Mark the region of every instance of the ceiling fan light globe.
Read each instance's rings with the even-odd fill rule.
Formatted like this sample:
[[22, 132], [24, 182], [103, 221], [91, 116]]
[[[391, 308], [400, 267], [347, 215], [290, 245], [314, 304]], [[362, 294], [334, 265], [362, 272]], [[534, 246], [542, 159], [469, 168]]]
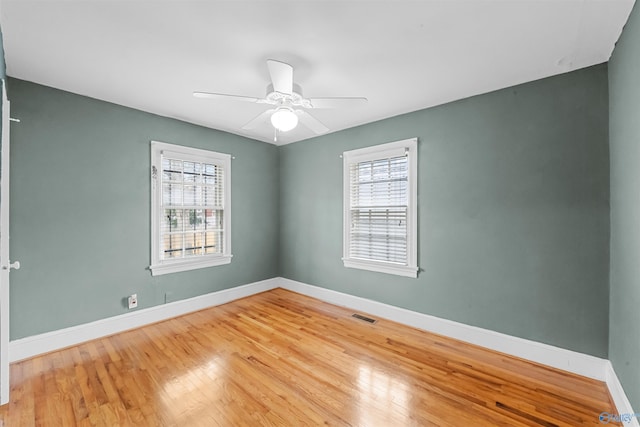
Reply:
[[279, 108], [272, 114], [271, 118], [271, 122], [274, 127], [278, 130], [282, 132], [286, 132], [292, 130], [297, 126], [298, 122], [298, 117], [292, 109], [286, 108]]

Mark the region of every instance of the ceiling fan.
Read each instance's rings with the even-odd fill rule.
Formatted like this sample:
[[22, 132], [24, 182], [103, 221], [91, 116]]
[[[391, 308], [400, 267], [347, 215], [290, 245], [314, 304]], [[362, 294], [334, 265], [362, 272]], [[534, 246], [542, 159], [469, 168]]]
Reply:
[[279, 132], [286, 132], [295, 128], [300, 122], [316, 134], [321, 134], [326, 132], [330, 129], [306, 111], [306, 109], [323, 109], [356, 107], [367, 103], [367, 99], [362, 97], [339, 97], [307, 98], [303, 97], [301, 87], [293, 82], [293, 67], [286, 63], [269, 59], [267, 65], [271, 79], [271, 83], [267, 88], [267, 95], [263, 98], [251, 97], [218, 93], [200, 92], [193, 92], [194, 97], [218, 100], [229, 100], [242, 101], [272, 106], [242, 126], [242, 129], [251, 130], [265, 122], [270, 118], [271, 123], [275, 129], [275, 141]]

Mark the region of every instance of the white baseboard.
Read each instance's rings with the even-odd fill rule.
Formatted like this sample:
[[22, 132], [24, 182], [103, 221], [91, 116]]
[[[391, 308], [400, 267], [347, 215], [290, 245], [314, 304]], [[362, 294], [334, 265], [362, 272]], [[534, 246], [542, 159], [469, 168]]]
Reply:
[[[9, 343], [9, 361], [14, 362], [82, 343], [88, 341], [161, 321], [280, 287], [331, 303], [453, 338], [504, 353], [601, 381], [606, 382], [619, 414], [634, 414], [630, 404], [609, 360], [604, 359], [509, 335], [444, 319], [347, 294], [284, 278], [278, 277], [162, 305], [152, 307], [85, 324], [14, 340]], [[623, 424], [635, 427], [640, 427], [637, 417], [631, 417], [630, 421]]]
[[622, 417], [623, 425], [631, 427], [640, 427], [639, 416], [640, 418], [640, 413], [636, 414], [633, 409], [615, 372], [611, 362], [607, 361], [606, 374], [606, 381], [608, 388], [617, 410], [619, 414], [613, 414]]
[[280, 287], [319, 299], [337, 305], [347, 307], [421, 329], [474, 344], [497, 351], [601, 381], [606, 381], [608, 360], [561, 348], [497, 332], [444, 319], [355, 296], [307, 284], [284, 278], [278, 278]]
[[279, 279], [273, 278], [178, 301], [143, 309], [108, 318], [80, 325], [15, 340], [9, 343], [9, 362], [14, 362], [82, 343], [88, 341], [139, 327], [228, 302], [278, 287]]

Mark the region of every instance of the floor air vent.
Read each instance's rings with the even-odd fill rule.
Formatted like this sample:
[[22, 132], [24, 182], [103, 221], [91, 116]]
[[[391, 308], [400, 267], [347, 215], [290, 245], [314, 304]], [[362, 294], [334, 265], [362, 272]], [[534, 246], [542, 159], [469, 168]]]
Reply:
[[362, 315], [355, 313], [357, 314], [352, 314], [352, 317], [362, 320], [366, 322], [371, 323], [373, 324], [377, 322], [376, 320]]

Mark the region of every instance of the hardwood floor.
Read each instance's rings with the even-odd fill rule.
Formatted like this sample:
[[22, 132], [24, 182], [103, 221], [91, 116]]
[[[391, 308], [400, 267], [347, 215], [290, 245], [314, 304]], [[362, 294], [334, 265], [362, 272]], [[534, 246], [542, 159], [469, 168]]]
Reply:
[[600, 412], [616, 413], [605, 384], [384, 320], [371, 324], [351, 317], [352, 311], [284, 290], [277, 289], [223, 305], [13, 364], [11, 368], [11, 402], [0, 408], [0, 426], [112, 426], [121, 425], [175, 426], [342, 425], [375, 426], [555, 426], [599, 425]]

